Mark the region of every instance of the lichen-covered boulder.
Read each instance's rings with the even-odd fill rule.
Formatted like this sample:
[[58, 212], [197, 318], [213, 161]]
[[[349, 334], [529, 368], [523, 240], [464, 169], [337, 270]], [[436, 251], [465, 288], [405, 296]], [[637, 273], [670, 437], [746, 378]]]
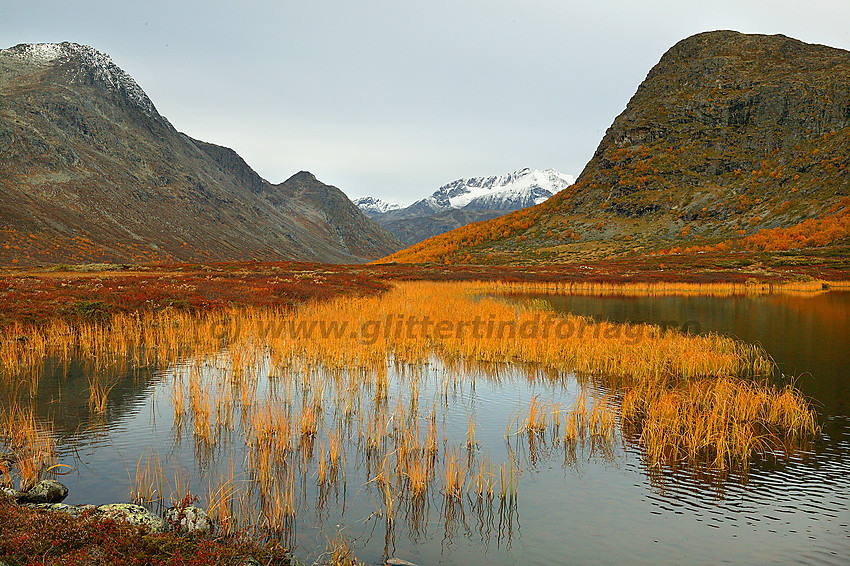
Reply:
[[165, 511], [165, 520], [179, 533], [189, 533], [208, 534], [212, 533], [213, 527], [212, 521], [204, 510], [195, 506], [188, 506], [184, 508], [170, 508]]
[[58, 503], [64, 500], [68, 494], [68, 488], [56, 480], [48, 479], [39, 482], [18, 497], [18, 501], [24, 503]]
[[97, 509], [106, 516], [116, 521], [122, 521], [130, 524], [143, 526], [148, 528], [151, 532], [160, 533], [167, 531], [167, 525], [164, 519], [145, 508], [141, 506], [133, 504], [117, 504], [100, 505]]

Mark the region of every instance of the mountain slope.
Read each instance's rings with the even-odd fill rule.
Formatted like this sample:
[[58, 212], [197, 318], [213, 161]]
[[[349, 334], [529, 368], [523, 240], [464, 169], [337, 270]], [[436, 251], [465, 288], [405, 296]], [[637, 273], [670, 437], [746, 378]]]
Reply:
[[283, 182], [272, 187], [270, 201], [279, 208], [297, 203], [305, 208], [299, 216], [304, 219], [311, 219], [318, 225], [326, 227], [327, 234], [322, 241], [338, 242], [341, 247], [357, 257], [372, 258], [378, 257], [389, 247], [397, 249], [402, 246], [392, 235], [362, 214], [357, 206], [352, 203], [340, 189], [320, 182], [310, 172], [302, 171]]
[[621, 115], [612, 124], [574, 186], [535, 207], [438, 237], [390, 257], [393, 261], [569, 261], [658, 248], [711, 244], [745, 236], [763, 229], [790, 227], [821, 214], [831, 214], [850, 190], [850, 52], [802, 42], [782, 36], [745, 35], [727, 30], [691, 36], [672, 47], [649, 73]]
[[0, 262], [17, 263], [109, 261], [124, 262], [193, 260], [282, 259], [345, 262], [367, 261], [398, 249], [399, 243], [388, 233], [362, 216], [351, 204], [347, 214], [339, 214], [338, 189], [326, 188], [331, 197], [292, 199], [288, 187], [275, 186], [260, 178], [234, 150], [193, 139], [179, 132], [161, 115], [141, 88], [107, 56], [87, 46], [64, 44], [20, 45], [0, 52]]
[[412, 244], [470, 223], [494, 218], [512, 211], [539, 204], [573, 183], [573, 177], [550, 169], [543, 171], [526, 168], [509, 174], [456, 180], [441, 187], [429, 196], [406, 207], [393, 207], [370, 197], [359, 198], [357, 203], [365, 214], [386, 228], [406, 244]]

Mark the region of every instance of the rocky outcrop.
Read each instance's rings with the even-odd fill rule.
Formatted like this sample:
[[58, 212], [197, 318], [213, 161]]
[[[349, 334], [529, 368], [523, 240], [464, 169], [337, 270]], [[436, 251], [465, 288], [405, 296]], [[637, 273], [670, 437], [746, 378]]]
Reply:
[[[802, 159], [803, 146], [810, 150], [820, 147], [820, 163], [825, 149], [845, 160], [847, 156], [822, 143], [850, 125], [850, 52], [819, 45], [812, 45], [784, 36], [747, 35], [731, 31], [707, 32], [685, 39], [668, 50], [639, 87], [623, 113], [613, 122], [578, 181], [599, 187], [584, 190], [590, 201], [628, 195], [641, 191], [671, 189], [678, 183], [692, 188], [711, 183], [733, 185], [741, 174], [760, 170], [765, 159], [787, 165]], [[840, 186], [847, 188], [846, 172]]]
[[378, 258], [400, 249], [403, 245], [394, 235], [366, 217], [347, 197], [339, 188], [320, 182], [311, 172], [301, 171], [280, 184], [272, 186], [268, 192], [268, 198], [276, 206], [302, 207], [305, 218], [311, 218], [314, 211], [319, 211], [320, 218], [315, 219], [317, 223], [323, 221], [330, 228], [326, 237], [335, 241], [352, 256]]
[[68, 488], [56, 480], [48, 479], [40, 481], [27, 489], [19, 491], [8, 485], [0, 486], [0, 494], [19, 503], [30, 504], [56, 504], [64, 500], [68, 494]]
[[69, 505], [57, 502], [35, 502], [40, 498], [32, 498], [27, 500], [19, 499], [20, 502], [35, 508], [64, 513], [73, 517], [81, 517], [86, 514], [93, 517], [102, 517], [144, 527], [156, 533], [160, 533], [172, 530], [180, 534], [186, 534], [209, 535], [214, 531], [214, 525], [212, 520], [203, 509], [191, 505], [184, 508], [167, 508], [163, 518], [140, 505], [123, 503], [119, 503], [96, 506], [87, 504], [81, 505]]
[[17, 500], [22, 503], [45, 503], [47, 504], [58, 503], [64, 500], [68, 494], [68, 488], [56, 480], [48, 479], [37, 483], [31, 488], [17, 497]]

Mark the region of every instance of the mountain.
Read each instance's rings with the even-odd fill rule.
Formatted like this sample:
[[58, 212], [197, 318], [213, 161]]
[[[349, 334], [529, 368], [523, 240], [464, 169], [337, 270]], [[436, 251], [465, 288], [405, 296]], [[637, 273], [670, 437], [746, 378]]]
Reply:
[[353, 199], [352, 201], [366, 216], [371, 218], [374, 215], [382, 214], [392, 210], [403, 208], [401, 204], [380, 199], [375, 197], [366, 196]]
[[382, 208], [383, 202], [369, 196], [355, 201], [364, 213], [398, 237], [401, 241], [409, 245], [473, 222], [488, 220], [510, 212], [538, 204], [575, 182], [572, 176], [563, 174], [551, 169], [541, 171], [526, 168], [509, 174], [456, 180], [441, 187], [429, 196], [406, 207], [395, 206]]
[[[806, 221], [845, 212], [844, 200], [850, 192], [850, 51], [806, 43], [783, 36], [747, 35], [730, 30], [697, 34], [674, 45], [650, 71], [624, 110], [614, 121], [574, 185], [537, 206], [433, 238], [387, 258], [393, 261], [484, 261], [501, 262], [578, 261], [621, 254], [691, 246], [725, 245], [767, 229], [788, 230]], [[847, 238], [839, 229], [830, 238]]]
[[263, 179], [232, 149], [197, 140], [176, 130], [128, 73], [116, 66], [108, 56], [86, 45], [66, 44], [24, 44], [0, 51], [0, 259], [7, 264], [179, 261], [239, 260], [304, 260], [347, 263], [367, 261], [399, 249], [400, 243], [389, 233], [363, 216], [339, 189], [319, 183], [310, 173], [300, 173], [277, 186]]
[[484, 210], [496, 210], [513, 211], [540, 203], [572, 184], [574, 180], [572, 176], [563, 174], [551, 169], [543, 171], [526, 169], [505, 175], [456, 180], [441, 187], [427, 198], [413, 205], [422, 204], [437, 212], [449, 209]]

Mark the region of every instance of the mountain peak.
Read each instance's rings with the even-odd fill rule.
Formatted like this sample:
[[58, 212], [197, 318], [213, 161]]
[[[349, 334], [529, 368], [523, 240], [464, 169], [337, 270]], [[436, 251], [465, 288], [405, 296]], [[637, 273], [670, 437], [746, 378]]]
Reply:
[[90, 46], [69, 42], [60, 43], [42, 43], [20, 44], [6, 50], [0, 50], [0, 55], [7, 54], [32, 64], [64, 67], [69, 82], [76, 84], [95, 84], [122, 95], [136, 107], [151, 116], [159, 116], [153, 103], [132, 76], [113, 62], [110, 56]]
[[316, 184], [320, 182], [315, 175], [308, 171], [302, 170], [288, 178], [284, 183]]
[[524, 168], [507, 174], [491, 176], [459, 179], [442, 186], [427, 197], [407, 206], [389, 202], [373, 197], [360, 197], [353, 202], [369, 217], [373, 219], [393, 233], [404, 243], [413, 244], [432, 236], [467, 224], [491, 219], [544, 201], [572, 184], [574, 179], [553, 169], [541, 170]]
[[139, 86], [106, 55], [84, 44], [24, 44], [0, 51], [0, 154], [0, 237], [0, 263], [107, 262], [277, 260], [357, 262], [378, 258], [401, 247], [397, 240], [357, 211], [338, 189], [322, 185], [307, 171], [294, 176], [293, 187], [273, 185], [262, 179], [233, 149], [195, 139], [177, 131], [159, 114]]

